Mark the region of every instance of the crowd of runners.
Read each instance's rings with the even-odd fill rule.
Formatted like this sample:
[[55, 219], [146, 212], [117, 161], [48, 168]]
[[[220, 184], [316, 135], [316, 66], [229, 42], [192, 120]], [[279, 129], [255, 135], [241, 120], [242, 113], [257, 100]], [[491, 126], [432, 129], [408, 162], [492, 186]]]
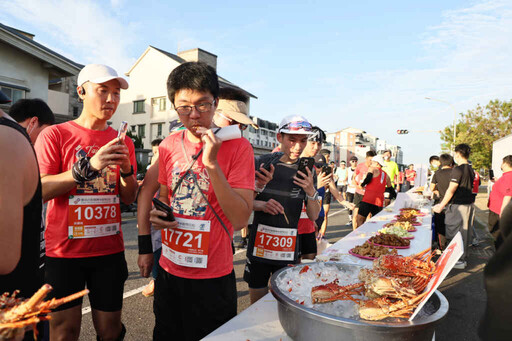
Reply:
[[[326, 133], [303, 116], [295, 115], [284, 117], [278, 127], [279, 151], [255, 157], [249, 141], [245, 138], [223, 139], [217, 135], [221, 127], [236, 126], [241, 130], [256, 124], [248, 117], [247, 98], [233, 90], [220, 89], [215, 69], [202, 63], [190, 62], [174, 68], [167, 80], [168, 96], [180, 120], [172, 125], [167, 139], [152, 141], [153, 159], [143, 182], [138, 184], [134, 145], [131, 139], [108, 125], [120, 102], [121, 89], [127, 89], [129, 84], [108, 66], [96, 64], [84, 66], [78, 77], [78, 95], [83, 102], [83, 111], [76, 120], [54, 125], [53, 113], [42, 102], [18, 102], [36, 106], [37, 115], [16, 117], [25, 130], [4, 113], [0, 113], [0, 142], [7, 147], [0, 164], [0, 198], [10, 197], [0, 207], [4, 220], [14, 227], [9, 234], [1, 229], [0, 268], [1, 292], [19, 290], [22, 297], [30, 297], [43, 282], [53, 286], [52, 297], [62, 297], [88, 288], [97, 340], [123, 340], [127, 330], [121, 321], [124, 284], [128, 276], [121, 225], [120, 201], [127, 204], [138, 201], [138, 260], [141, 276], [154, 278], [143, 294], [154, 295], [154, 340], [199, 340], [237, 314], [236, 278], [233, 267], [234, 231], [245, 230], [247, 257], [243, 278], [248, 283], [251, 304], [268, 293], [269, 278], [277, 269], [317, 256], [317, 246], [326, 233], [328, 214], [332, 197], [348, 209], [354, 230], [387, 205], [401, 189], [413, 187], [416, 175], [412, 166], [402, 175], [389, 150], [378, 155], [370, 149], [361, 163], [355, 156], [336, 165], [329, 158], [329, 150], [322, 149]], [[82, 300], [75, 300], [54, 310], [49, 325], [40, 325], [39, 339], [62, 340], [79, 340]], [[441, 169], [431, 180], [432, 190], [442, 194], [435, 210], [441, 216], [453, 196], [461, 202], [449, 207], [445, 220], [447, 238], [455, 230], [451, 210], [471, 215], [467, 192], [459, 193], [450, 180], [448, 189], [443, 170], [454, 162], [441, 154]], [[465, 166], [469, 152], [464, 145], [455, 149], [460, 175], [457, 185], [465, 188], [475, 172]], [[42, 202], [47, 202], [46, 216], [42, 216]], [[16, 116], [15, 105], [9, 114]], [[464, 221], [465, 232], [471, 223]]]

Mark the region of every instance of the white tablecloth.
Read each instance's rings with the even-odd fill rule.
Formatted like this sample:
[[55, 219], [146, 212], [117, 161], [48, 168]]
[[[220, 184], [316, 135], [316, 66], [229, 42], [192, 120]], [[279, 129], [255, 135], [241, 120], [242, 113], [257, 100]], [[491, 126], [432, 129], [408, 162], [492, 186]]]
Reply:
[[[263, 341], [293, 341], [287, 335], [280, 324], [277, 311], [277, 302], [269, 292], [267, 295], [203, 339], [213, 341], [238, 340]], [[341, 262], [347, 262], [364, 265], [371, 267], [372, 261], [357, 258], [348, 254], [349, 250], [355, 246], [360, 245], [379, 230], [386, 223], [393, 219], [398, 212], [400, 208], [418, 204], [422, 200], [420, 196], [409, 193], [399, 193], [396, 201], [357, 229], [341, 239], [323, 252], [323, 254], [342, 254]], [[430, 206], [424, 206], [424, 212], [428, 214], [421, 218], [422, 223], [413, 234], [415, 238], [411, 242], [411, 248], [398, 250], [398, 254], [406, 256], [417, 253], [431, 247], [432, 236]]]

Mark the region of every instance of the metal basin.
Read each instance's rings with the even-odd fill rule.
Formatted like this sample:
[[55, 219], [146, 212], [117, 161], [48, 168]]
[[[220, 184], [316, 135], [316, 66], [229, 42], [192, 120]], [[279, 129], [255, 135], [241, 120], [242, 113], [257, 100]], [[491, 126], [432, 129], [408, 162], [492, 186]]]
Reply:
[[[285, 275], [294, 268], [287, 267], [275, 272], [271, 279], [271, 292], [278, 302], [278, 313], [281, 325], [288, 335], [295, 341], [329, 340], [358, 341], [379, 341], [384, 340], [409, 341], [432, 341], [436, 325], [446, 314], [449, 308], [448, 301], [440, 292], [436, 291], [431, 297], [428, 304], [423, 307], [423, 311], [411, 322], [407, 321], [394, 323], [387, 322], [356, 320], [338, 317], [308, 308], [287, 297], [280, 289], [277, 284], [280, 277]], [[351, 271], [358, 271], [361, 267], [353, 264], [335, 263], [328, 263], [337, 266], [340, 270]], [[301, 264], [297, 267], [302, 267], [307, 264]]]

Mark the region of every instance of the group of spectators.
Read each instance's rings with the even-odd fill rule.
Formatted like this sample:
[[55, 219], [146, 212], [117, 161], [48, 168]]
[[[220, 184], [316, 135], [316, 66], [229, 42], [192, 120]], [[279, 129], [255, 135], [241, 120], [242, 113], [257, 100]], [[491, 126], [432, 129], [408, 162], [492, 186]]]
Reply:
[[[55, 125], [53, 113], [42, 100], [20, 100], [12, 106], [8, 115], [0, 110], [0, 213], [0, 292], [19, 290], [22, 297], [29, 297], [45, 282], [54, 287], [50, 297], [64, 297], [88, 287], [97, 340], [123, 340], [127, 330], [121, 321], [124, 284], [128, 276], [121, 225], [120, 201], [127, 204], [138, 201], [138, 266], [143, 277], [154, 277], [144, 294], [154, 296], [154, 340], [197, 340], [207, 335], [237, 314], [236, 280], [233, 267], [233, 232], [244, 229], [248, 253], [243, 279], [248, 282], [251, 304], [267, 294], [270, 275], [279, 269], [316, 256], [318, 242], [325, 234], [331, 197], [348, 208], [354, 230], [389, 203], [400, 189], [400, 173], [388, 150], [380, 156], [369, 150], [362, 164], [354, 157], [335, 168], [329, 157], [329, 151], [322, 148], [326, 134], [302, 116], [294, 115], [283, 118], [278, 129], [280, 151], [255, 158], [250, 143], [245, 138], [221, 139], [222, 127], [236, 126], [241, 130], [255, 124], [248, 116], [247, 99], [237, 91], [220, 89], [215, 69], [201, 62], [189, 62], [174, 68], [167, 80], [168, 96], [179, 118], [166, 139], [152, 141], [153, 158], [142, 183], [137, 184], [135, 152], [132, 140], [108, 125], [119, 104], [121, 89], [127, 89], [129, 84], [108, 66], [96, 64], [86, 65], [79, 74], [77, 92], [84, 105], [82, 113], [76, 120]], [[473, 180], [474, 172], [467, 162], [470, 150], [466, 144], [455, 148], [456, 168], [450, 155], [440, 155], [441, 168], [432, 178], [432, 189], [437, 195], [436, 222], [448, 241], [460, 230], [467, 247], [474, 208]], [[40, 325], [39, 339], [79, 340], [82, 299], [65, 304], [54, 311], [49, 326]], [[505, 175], [495, 185], [490, 205], [499, 217], [510, 198], [510, 179]], [[415, 174], [412, 167], [405, 174], [405, 187], [414, 186]], [[512, 156], [507, 156], [502, 167], [506, 175], [512, 168]], [[31, 332], [17, 335], [18, 339], [32, 339]], [[0, 104], [10, 100], [0, 91]], [[151, 204], [156, 198], [161, 204], [158, 209]], [[47, 213], [43, 215], [43, 202], [47, 203]], [[248, 224], [252, 212], [255, 218]]]

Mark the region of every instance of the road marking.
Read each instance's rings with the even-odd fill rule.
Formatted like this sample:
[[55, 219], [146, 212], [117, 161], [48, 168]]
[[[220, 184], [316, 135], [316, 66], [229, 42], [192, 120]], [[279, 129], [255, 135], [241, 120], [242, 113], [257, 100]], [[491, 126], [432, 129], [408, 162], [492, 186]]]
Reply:
[[340, 210], [333, 213], [331, 213], [327, 216], [330, 217], [331, 217], [344, 211], [348, 209], [347, 208], [344, 208], [340, 209]]
[[[124, 293], [123, 295], [123, 299], [130, 297], [142, 292], [146, 285], [140, 287], [129, 291]], [[82, 308], [82, 315], [84, 315], [91, 312], [91, 307], [89, 306]]]

